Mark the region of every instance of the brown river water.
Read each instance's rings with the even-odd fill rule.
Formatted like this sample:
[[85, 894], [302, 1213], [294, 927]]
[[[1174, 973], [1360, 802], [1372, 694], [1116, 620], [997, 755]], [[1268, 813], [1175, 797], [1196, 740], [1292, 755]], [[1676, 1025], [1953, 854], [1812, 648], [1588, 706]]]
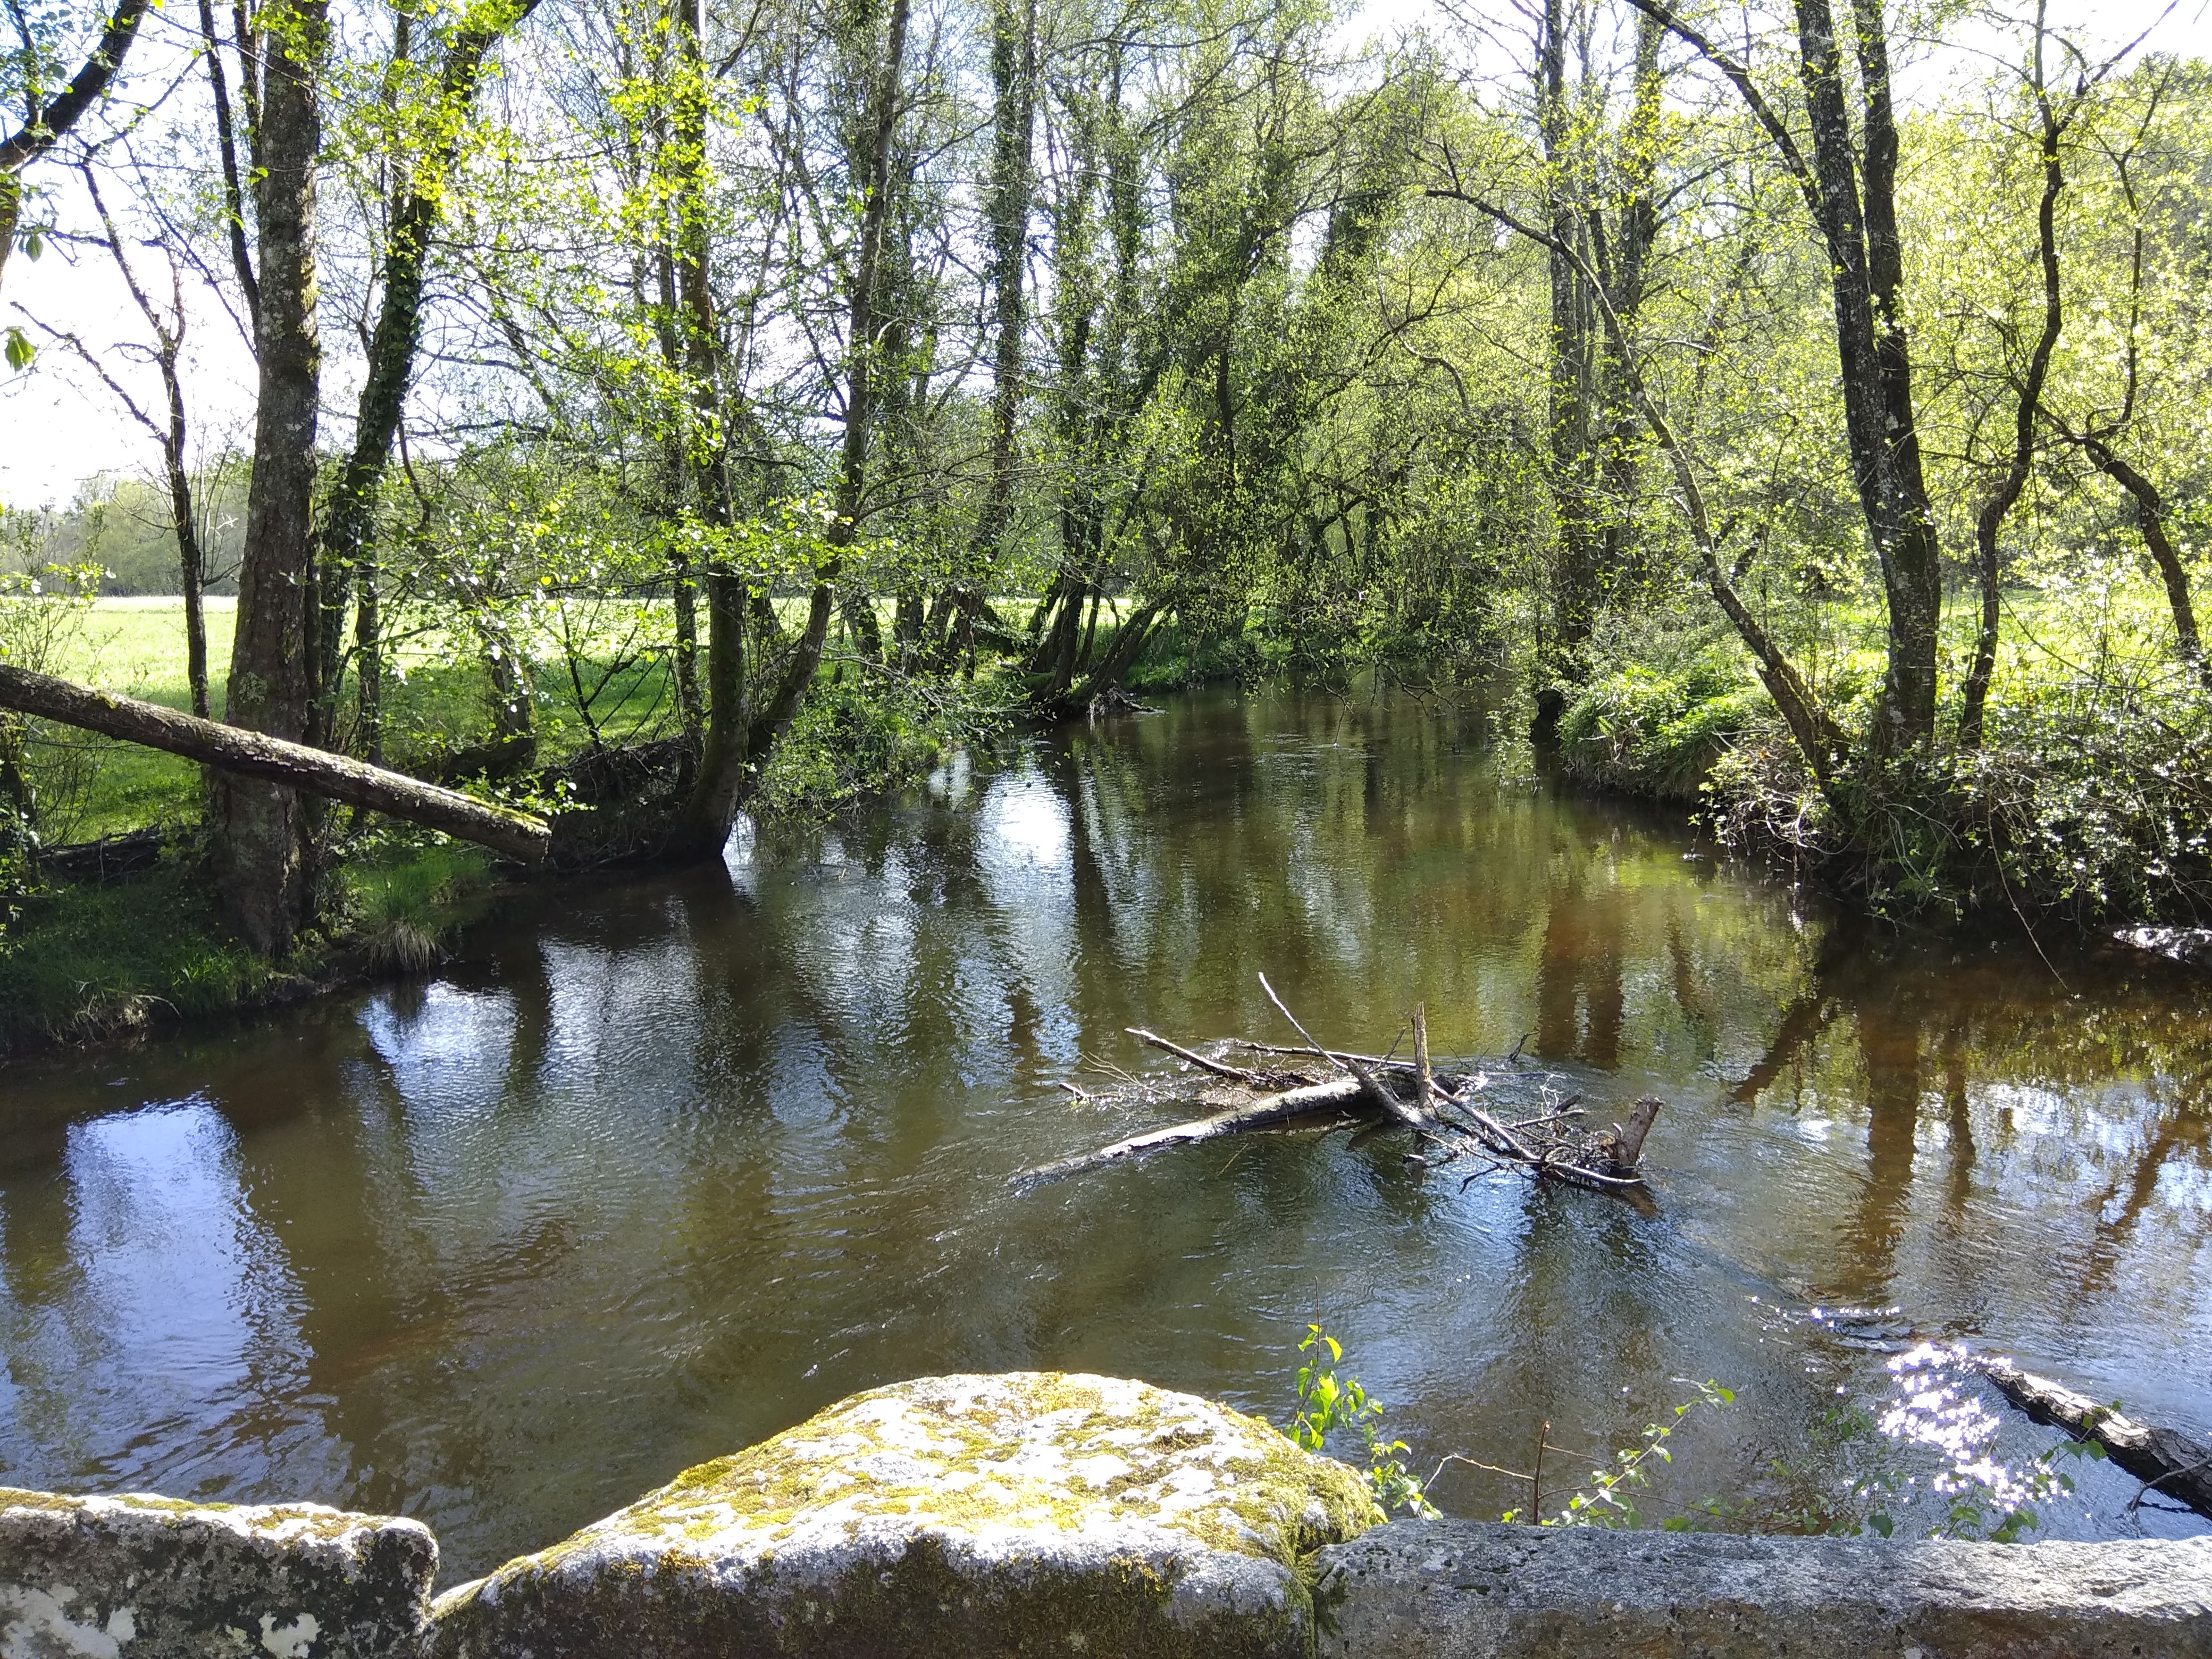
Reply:
[[[1502, 780], [1476, 708], [1288, 696], [1180, 700], [1163, 713], [1033, 736], [948, 766], [911, 797], [816, 836], [735, 842], [724, 865], [530, 895], [471, 934], [464, 962], [433, 976], [216, 1030], [0, 1069], [0, 1484], [241, 1501], [299, 1498], [420, 1516], [440, 1532], [450, 1579], [559, 1538], [698, 1462], [756, 1441], [858, 1389], [933, 1371], [1066, 1367], [1135, 1376], [1282, 1419], [1308, 1322], [1332, 1330], [1423, 1475], [1448, 1452], [1522, 1471], [1550, 1423], [1546, 1501], [1714, 1378], [1736, 1401], [1686, 1416], [1642, 1507], [1650, 1520], [1711, 1495], [1749, 1504], [1762, 1525], [1878, 1478], [1900, 1532], [1941, 1523], [1960, 1467], [2027, 1468], [2054, 1440], [1944, 1365], [1896, 1367], [1923, 1341], [1998, 1351], [2150, 1419], [2211, 1430], [2212, 982], [2124, 955], [1885, 939], [1837, 920], [1782, 878], [1728, 864], [1673, 816]], [[1438, 1052], [1481, 1057], [1502, 1090], [1579, 1091], [1602, 1118], [1649, 1091], [1668, 1101], [1646, 1149], [1654, 1204], [1407, 1166], [1396, 1137], [1288, 1133], [1178, 1150], [1024, 1190], [1016, 1171], [1185, 1114], [1072, 1096], [1177, 1070], [1122, 1031], [1290, 1038], [1255, 983], [1263, 970], [1324, 1042], [1382, 1047], [1423, 1000]], [[2111, 1468], [2064, 1461], [2078, 1490], [2036, 1504], [2045, 1536], [2196, 1533]], [[1431, 1488], [1447, 1511], [1495, 1517], [1526, 1485], [1455, 1464]]]

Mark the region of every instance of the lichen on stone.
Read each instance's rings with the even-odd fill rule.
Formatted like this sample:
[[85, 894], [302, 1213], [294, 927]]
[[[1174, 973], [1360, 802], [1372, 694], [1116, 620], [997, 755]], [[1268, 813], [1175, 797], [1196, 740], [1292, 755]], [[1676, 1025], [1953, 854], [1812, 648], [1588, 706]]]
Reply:
[[[1312, 1644], [1312, 1596], [1297, 1569], [1303, 1556], [1381, 1521], [1364, 1480], [1346, 1467], [1303, 1451], [1265, 1425], [1206, 1401], [1121, 1379], [1054, 1372], [925, 1378], [854, 1396], [758, 1446], [693, 1468], [623, 1511], [437, 1603], [442, 1650], [467, 1657], [593, 1651], [560, 1631], [635, 1619], [689, 1632], [682, 1652], [927, 1652], [938, 1626], [969, 1652], [1301, 1654]], [[757, 1627], [764, 1645], [740, 1646], [736, 1632]]]
[[416, 1651], [427, 1626], [428, 1592], [436, 1571], [437, 1546], [426, 1528], [411, 1520], [350, 1514], [317, 1505], [199, 1505], [150, 1494], [82, 1498], [0, 1488], [0, 1654], [68, 1655], [89, 1659], [379, 1659]]

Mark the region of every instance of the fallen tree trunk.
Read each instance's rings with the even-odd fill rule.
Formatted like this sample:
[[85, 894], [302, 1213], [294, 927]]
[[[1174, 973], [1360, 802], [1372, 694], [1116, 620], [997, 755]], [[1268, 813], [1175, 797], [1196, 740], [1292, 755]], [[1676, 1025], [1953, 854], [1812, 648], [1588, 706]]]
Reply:
[[1974, 1366], [2014, 1406], [2035, 1421], [2059, 1426], [2076, 1439], [2092, 1441], [2103, 1448], [2110, 1462], [2153, 1489], [2175, 1498], [2202, 1516], [2212, 1516], [2212, 1447], [2170, 1428], [2137, 1423], [2115, 1410], [2051, 1380], [2027, 1372], [2008, 1359], [1977, 1358]]
[[1193, 1143], [1259, 1128], [1274, 1127], [1321, 1113], [1351, 1111], [1361, 1103], [1364, 1088], [1357, 1078], [1346, 1077], [1286, 1091], [1206, 1117], [1138, 1134], [1097, 1150], [1023, 1171], [1015, 1179], [1021, 1182], [1058, 1178], [1164, 1146]]
[[550, 849], [550, 832], [545, 820], [325, 750], [183, 714], [165, 707], [0, 664], [0, 707], [172, 753], [222, 770], [273, 781], [404, 819], [487, 848], [526, 864], [541, 863]]

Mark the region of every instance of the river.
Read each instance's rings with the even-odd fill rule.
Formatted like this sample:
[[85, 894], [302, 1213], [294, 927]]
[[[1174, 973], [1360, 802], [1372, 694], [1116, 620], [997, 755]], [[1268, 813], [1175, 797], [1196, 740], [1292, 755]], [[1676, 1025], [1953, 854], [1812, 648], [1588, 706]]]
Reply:
[[[241, 1501], [301, 1498], [421, 1516], [440, 1533], [450, 1580], [559, 1538], [698, 1462], [751, 1443], [855, 1390], [932, 1371], [1066, 1367], [1139, 1376], [1281, 1419], [1308, 1322], [1331, 1330], [1423, 1475], [1448, 1452], [1521, 1472], [1549, 1422], [1545, 1503], [1715, 1379], [1735, 1403], [1684, 1416], [1642, 1506], [1652, 1519], [1708, 1496], [1751, 1506], [1738, 1525], [1879, 1507], [1910, 1532], [1944, 1519], [1943, 1471], [1983, 1456], [2027, 1468], [2054, 1440], [1943, 1368], [1899, 1377], [1896, 1358], [1925, 1340], [1999, 1351], [2152, 1419], [2211, 1428], [2212, 1031], [2203, 981], [2129, 956], [1892, 939], [1840, 921], [1777, 876], [1729, 864], [1671, 815], [1502, 778], [1474, 705], [1285, 696], [1180, 699], [1164, 712], [1016, 739], [848, 825], [732, 847], [722, 866], [575, 884], [509, 904], [437, 975], [168, 1039], [10, 1065], [0, 1084], [0, 1484]], [[1077, 1097], [1176, 1069], [1122, 1031], [1289, 1038], [1255, 982], [1263, 970], [1324, 1042], [1385, 1046], [1420, 1000], [1440, 1054], [1522, 1057], [1605, 1117], [1649, 1091], [1668, 1102], [1645, 1151], [1655, 1203], [1407, 1167], [1397, 1138], [1284, 1133], [1176, 1151], [1024, 1190], [1010, 1175], [1180, 1114]], [[2045, 1536], [2197, 1533], [2108, 1467], [2061, 1462], [2079, 1488], [2037, 1504]], [[1526, 1483], [1455, 1463], [1431, 1489], [1448, 1512], [1491, 1516], [1527, 1498]]]

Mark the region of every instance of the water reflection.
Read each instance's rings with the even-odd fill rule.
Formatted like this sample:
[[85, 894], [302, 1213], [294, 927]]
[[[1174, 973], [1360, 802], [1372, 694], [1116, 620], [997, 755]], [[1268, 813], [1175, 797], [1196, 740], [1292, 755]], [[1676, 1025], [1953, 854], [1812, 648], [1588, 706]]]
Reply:
[[[1887, 1355], [1923, 1336], [1970, 1337], [2157, 1417], [2212, 1419], [2203, 1351], [2212, 1043], [2191, 991], [2157, 963], [2063, 962], [2072, 995], [2033, 953], [1879, 946], [1824, 920], [1784, 885], [1716, 865], [1668, 817], [1501, 783], [1474, 711], [1409, 702], [1196, 700], [1156, 717], [1051, 734], [987, 765], [957, 759], [911, 799], [804, 842], [737, 843], [722, 867], [567, 890], [484, 933], [465, 969], [250, 1028], [13, 1070], [0, 1091], [0, 1480], [242, 1498], [295, 1495], [423, 1515], [461, 1573], [565, 1533], [693, 1462], [755, 1439], [854, 1389], [929, 1370], [1041, 1365], [1119, 1370], [1279, 1413], [1305, 1321], [1327, 1322], [1417, 1452], [1515, 1464], [1547, 1419], [1559, 1444], [1620, 1444], [1706, 1376], [1736, 1387], [1740, 1405], [1676, 1446], [1675, 1498], [1741, 1486], [1848, 1394], [1883, 1394]], [[1392, 1141], [1285, 1137], [1176, 1154], [1023, 1194], [1006, 1175], [1134, 1126], [1055, 1086], [1083, 1066], [1161, 1070], [1125, 1025], [1205, 1036], [1279, 1029], [1254, 979], [1264, 969], [1320, 1032], [1382, 1042], [1425, 1000], [1440, 1052], [1499, 1056], [1520, 1044], [1608, 1113], [1649, 1091], [1670, 1102], [1650, 1147], [1662, 1200], [1650, 1216], [1585, 1194], [1411, 1175]], [[1523, 1495], [1456, 1470], [1438, 1494], [1453, 1508], [1493, 1514]], [[2124, 1498], [2088, 1481], [2061, 1529], [2112, 1529]]]

